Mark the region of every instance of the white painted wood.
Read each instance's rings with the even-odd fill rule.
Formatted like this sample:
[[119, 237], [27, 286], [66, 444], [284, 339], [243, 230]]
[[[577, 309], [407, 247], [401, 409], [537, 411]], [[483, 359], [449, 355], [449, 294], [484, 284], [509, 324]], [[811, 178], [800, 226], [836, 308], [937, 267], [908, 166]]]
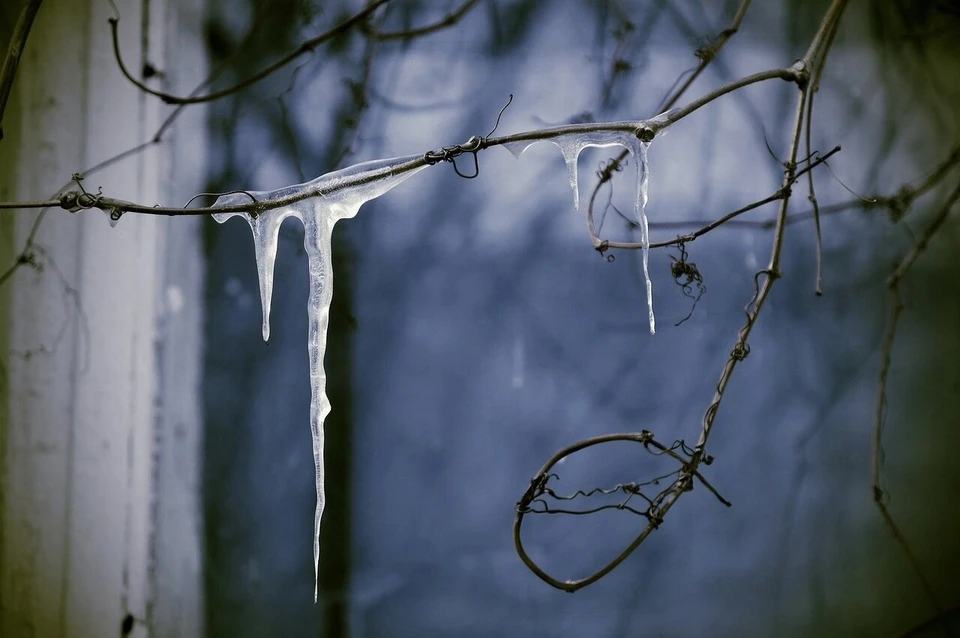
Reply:
[[[199, 505], [199, 393], [202, 266], [197, 221], [128, 215], [113, 229], [99, 210], [71, 214], [51, 209], [36, 232], [38, 269], [23, 267], [0, 289], [0, 578], [0, 634], [4, 636], [117, 636], [127, 613], [135, 619], [131, 636], [194, 636], [202, 634], [201, 521]], [[96, 0], [44, 3], [31, 35], [4, 122], [5, 138], [0, 144], [0, 199], [47, 198], [78, 172], [152, 137], [170, 108], [140, 93], [123, 79], [114, 62], [108, 28], [109, 4]], [[164, 72], [163, 89], [189, 92], [203, 71], [198, 0], [120, 1], [122, 50], [129, 66], [136, 71], [146, 59]], [[166, 141], [85, 180], [84, 187], [140, 202], [180, 201], [202, 186], [202, 111], [195, 109]], [[0, 215], [0, 270], [12, 263], [30, 233], [37, 213], [21, 212]]]

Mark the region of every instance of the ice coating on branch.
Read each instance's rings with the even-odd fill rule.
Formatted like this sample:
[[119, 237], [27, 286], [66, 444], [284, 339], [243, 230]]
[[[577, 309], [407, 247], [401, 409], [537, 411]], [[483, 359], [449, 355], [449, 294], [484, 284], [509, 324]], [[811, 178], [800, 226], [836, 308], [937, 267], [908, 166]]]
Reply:
[[578, 172], [578, 158], [583, 149], [590, 147], [600, 147], [623, 146], [633, 152], [635, 144], [638, 140], [632, 132], [602, 130], [594, 131], [562, 134], [551, 138], [527, 140], [507, 143], [503, 145], [519, 159], [525, 150], [538, 141], [549, 141], [556, 145], [560, 150], [564, 158], [574, 199], [574, 207], [579, 209]]
[[362, 163], [324, 175], [312, 181], [272, 191], [248, 191], [220, 196], [214, 206], [243, 206], [255, 201], [264, 203], [256, 215], [243, 212], [214, 213], [213, 218], [221, 224], [233, 216], [243, 217], [252, 229], [263, 313], [263, 338], [268, 340], [270, 328], [269, 317], [280, 225], [288, 217], [297, 217], [304, 226], [304, 245], [308, 259], [310, 290], [308, 304], [308, 347], [311, 391], [310, 420], [314, 456], [317, 500], [314, 535], [315, 603], [317, 599], [320, 524], [325, 502], [324, 492], [323, 423], [331, 408], [325, 392], [325, 372], [323, 366], [332, 290], [332, 261], [331, 242], [334, 225], [338, 220], [355, 216], [363, 204], [387, 192], [427, 166], [422, 163], [404, 166], [421, 159], [420, 155]]
[[[548, 137], [510, 142], [503, 144], [517, 159], [533, 144], [540, 141], [550, 141], [560, 149], [565, 161], [573, 194], [575, 208], [579, 208], [578, 173], [578, 158], [583, 149], [590, 147], [604, 148], [614, 146], [621, 146], [627, 149], [634, 158], [636, 169], [636, 193], [634, 207], [635, 216], [641, 230], [641, 240], [642, 260], [648, 308], [648, 317], [650, 333], [655, 335], [655, 318], [653, 306], [653, 288], [649, 273], [648, 259], [649, 255], [649, 227], [645, 209], [648, 197], [649, 174], [647, 152], [651, 142], [640, 141], [635, 132], [642, 127], [661, 124], [672, 113], [668, 111], [650, 120], [633, 123], [630, 131], [603, 130], [591, 131], [560, 132], [564, 127], [558, 127], [557, 133]], [[657, 134], [663, 134], [664, 130], [657, 127]], [[620, 124], [632, 125], [630, 123], [618, 123], [609, 126]]]

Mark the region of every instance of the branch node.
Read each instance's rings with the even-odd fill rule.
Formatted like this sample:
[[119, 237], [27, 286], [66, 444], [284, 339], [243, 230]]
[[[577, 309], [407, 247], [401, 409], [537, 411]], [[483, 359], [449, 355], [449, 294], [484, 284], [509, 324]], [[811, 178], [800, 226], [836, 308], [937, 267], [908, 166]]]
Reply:
[[731, 352], [730, 358], [742, 362], [750, 353], [750, 345], [743, 341], [738, 341]]
[[802, 90], [806, 88], [810, 79], [810, 72], [807, 64], [805, 60], [799, 59], [789, 68], [793, 73], [793, 80], [798, 86]]
[[642, 142], [649, 143], [653, 141], [656, 135], [656, 131], [654, 129], [644, 126], [639, 128], [635, 132], [636, 137]]

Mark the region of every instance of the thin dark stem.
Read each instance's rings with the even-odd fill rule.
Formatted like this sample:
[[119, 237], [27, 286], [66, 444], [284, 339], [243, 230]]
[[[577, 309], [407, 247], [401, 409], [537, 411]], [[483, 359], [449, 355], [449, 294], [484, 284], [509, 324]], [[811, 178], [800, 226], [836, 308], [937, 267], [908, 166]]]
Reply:
[[888, 380], [897, 328], [904, 308], [900, 293], [900, 282], [919, 257], [926, 249], [932, 237], [942, 226], [960, 198], [960, 183], [958, 183], [914, 247], [902, 260], [888, 279], [887, 283], [892, 298], [890, 319], [883, 342], [873, 427], [873, 448], [871, 470], [874, 500], [889, 531], [907, 559], [921, 584], [928, 599], [951, 636], [953, 632], [947, 624], [942, 607], [932, 585], [926, 577], [919, 561], [911, 549], [904, 535], [895, 522], [885, 502], [885, 492], [881, 480], [883, 450], [882, 439], [887, 393]]
[[[738, 216], [776, 201], [782, 200], [789, 196], [790, 186], [802, 176], [808, 173], [842, 149], [838, 146], [795, 173], [788, 185], [783, 185], [772, 195], [744, 206], [728, 213], [713, 221], [703, 223], [702, 227], [690, 233], [682, 235], [670, 240], [650, 243], [648, 248], [660, 248], [690, 242], [720, 227], [728, 224]], [[588, 226], [595, 249], [600, 247], [633, 250], [644, 248], [642, 243], [602, 240], [596, 235], [594, 223], [592, 217], [588, 217]], [[678, 222], [686, 227], [690, 223]], [[763, 225], [769, 222], [755, 222]]]
[[673, 107], [680, 98], [689, 88], [719, 53], [731, 37], [737, 33], [749, 7], [751, 0], [742, 0], [734, 17], [729, 26], [725, 29], [708, 45], [696, 51], [700, 62], [692, 73], [682, 85], [674, 92], [665, 98], [658, 111], [663, 112]]
[[0, 141], [3, 137], [2, 121], [23, 52], [30, 32], [43, 0], [26, 0], [21, 11], [14, 29], [3, 65], [0, 69]]
[[379, 40], [407, 40], [437, 32], [456, 25], [461, 20], [478, 4], [479, 0], [468, 0], [437, 22], [417, 28], [389, 32], [381, 31], [369, 25], [360, 26], [363, 34], [371, 38]]
[[115, 58], [122, 73], [129, 81], [142, 91], [159, 98], [166, 103], [182, 105], [210, 102], [232, 95], [257, 83], [289, 64], [299, 57], [312, 52], [317, 46], [363, 21], [379, 7], [390, 0], [373, 0], [368, 6], [344, 21], [319, 35], [304, 42], [296, 49], [269, 66], [230, 87], [201, 96], [178, 96], [151, 88], [136, 78], [125, 65], [119, 48], [118, 27], [118, 18], [110, 18], [111, 33]]
[[[463, 151], [474, 153], [490, 147], [521, 141], [549, 140], [566, 135], [603, 131], [611, 131], [641, 135], [653, 135], [699, 108], [733, 91], [758, 82], [778, 78], [798, 81], [802, 75], [795, 68], [787, 69], [776, 69], [752, 75], [719, 88], [704, 96], [687, 108], [673, 112], [669, 118], [649, 120], [602, 123], [588, 123], [545, 128], [493, 138], [474, 138], [456, 147]], [[276, 199], [260, 200], [228, 207], [200, 207], [194, 208], [149, 206], [104, 196], [93, 196], [72, 191], [63, 193], [49, 200], [20, 203], [16, 202], [0, 202], [0, 209], [60, 207], [69, 210], [95, 208], [120, 214], [132, 212], [136, 213], [162, 215], [200, 215], [224, 212], [255, 212], [287, 205], [321, 193], [307, 189], [292, 195], [288, 193]], [[360, 174], [337, 183], [336, 190], [365, 183], [378, 178], [381, 174], [374, 172]], [[392, 170], [401, 173], [437, 162], [427, 160], [430, 152], [421, 157], [397, 166]], [[138, 152], [139, 147], [125, 153]], [[107, 161], [113, 163], [116, 158]]]

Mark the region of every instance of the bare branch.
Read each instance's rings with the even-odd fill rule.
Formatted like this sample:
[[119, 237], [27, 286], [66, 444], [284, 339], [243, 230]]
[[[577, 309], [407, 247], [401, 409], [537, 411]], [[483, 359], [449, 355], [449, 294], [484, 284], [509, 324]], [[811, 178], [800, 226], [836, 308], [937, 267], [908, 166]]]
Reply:
[[674, 92], [666, 97], [662, 102], [659, 110], [663, 112], [671, 108], [689, 88], [706, 68], [716, 57], [731, 37], [737, 33], [749, 7], [751, 0], [742, 0], [734, 17], [729, 26], [725, 29], [708, 45], [697, 50], [696, 54], [700, 61], [696, 68], [685, 82]]
[[361, 25], [360, 30], [364, 35], [377, 40], [407, 40], [437, 32], [453, 26], [459, 22], [477, 5], [479, 0], [468, 0], [439, 21], [422, 27], [390, 32], [381, 31], [368, 24]]
[[312, 52], [317, 46], [363, 21], [379, 7], [390, 0], [373, 0], [368, 6], [344, 21], [319, 35], [304, 42], [295, 50], [258, 72], [230, 87], [201, 96], [178, 96], [151, 88], [139, 80], [129, 71], [122, 58], [119, 47], [118, 30], [118, 18], [109, 18], [115, 58], [122, 73], [131, 83], [144, 92], [159, 98], [167, 104], [187, 105], [214, 101], [236, 93], [257, 83], [284, 67], [301, 56]]
[[916, 261], [925, 251], [932, 237], [942, 226], [960, 199], [960, 183], [958, 183], [910, 252], [900, 262], [886, 282], [892, 297], [890, 320], [883, 343], [873, 426], [873, 448], [871, 470], [874, 500], [889, 531], [911, 565], [936, 613], [949, 631], [943, 608], [931, 584], [925, 575], [918, 559], [912, 551], [904, 535], [890, 513], [885, 500], [886, 493], [881, 483], [881, 470], [883, 453], [882, 438], [888, 379], [897, 327], [904, 307], [900, 294], [900, 282]]
[[3, 137], [2, 121], [19, 65], [21, 57], [34, 21], [42, 3], [42, 0], [25, 0], [24, 4], [14, 29], [3, 65], [0, 69], [0, 141]]

